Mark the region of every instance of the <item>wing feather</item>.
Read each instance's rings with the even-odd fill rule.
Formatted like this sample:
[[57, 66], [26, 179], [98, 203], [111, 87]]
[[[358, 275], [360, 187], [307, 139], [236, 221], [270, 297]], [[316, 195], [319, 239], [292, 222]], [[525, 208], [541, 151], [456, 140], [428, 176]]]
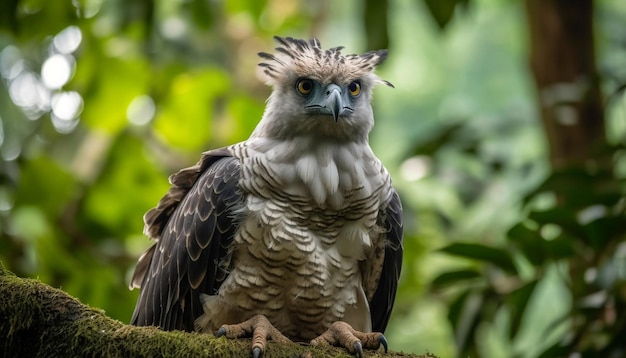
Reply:
[[397, 192], [394, 190], [385, 211], [384, 222], [384, 226], [386, 231], [384, 257], [382, 269], [375, 292], [370, 301], [370, 313], [372, 321], [372, 327], [373, 331], [384, 332], [387, 326], [393, 306], [398, 285], [402, 263], [403, 245], [402, 206]]
[[240, 165], [238, 160], [230, 156], [225, 149], [206, 152], [198, 165], [182, 170], [170, 178], [172, 187], [155, 208], [144, 215], [145, 233], [157, 241], [140, 259], [130, 285], [136, 288], [141, 281], [141, 292], [131, 322], [136, 325], [154, 325], [166, 330], [193, 330], [193, 322], [202, 312], [199, 293], [215, 294], [226, 276], [230, 252], [229, 247], [238, 226], [236, 215], [242, 202], [242, 196], [238, 188]]

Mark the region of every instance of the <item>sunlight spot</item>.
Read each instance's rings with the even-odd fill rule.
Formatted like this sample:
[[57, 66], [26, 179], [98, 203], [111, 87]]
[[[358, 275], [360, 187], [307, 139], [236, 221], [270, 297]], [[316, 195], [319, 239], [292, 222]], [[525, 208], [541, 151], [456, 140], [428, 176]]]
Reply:
[[116, 31], [116, 27], [115, 23], [111, 17], [105, 16], [100, 16], [95, 18], [92, 27], [92, 34], [97, 37], [103, 38], [112, 35]]
[[74, 62], [73, 57], [59, 54], [56, 54], [49, 57], [42, 66], [41, 73], [42, 79], [45, 86], [51, 89], [59, 89], [68, 82], [72, 75]]
[[540, 230], [540, 234], [542, 238], [548, 241], [553, 240], [555, 239], [561, 235], [562, 231], [561, 227], [555, 224], [546, 224], [542, 226]]
[[51, 120], [54, 127], [57, 132], [61, 134], [66, 134], [70, 133], [75, 129], [78, 124], [79, 121], [77, 119], [65, 120], [67, 119], [62, 119], [58, 117], [53, 114], [51, 114]]
[[583, 76], [574, 81], [573, 82], [563, 82], [555, 83], [541, 89], [540, 96], [544, 106], [551, 107], [559, 104], [568, 103], [575, 103], [580, 101], [589, 88], [589, 81]]
[[626, 242], [619, 243], [615, 251], [614, 256], [617, 276], [622, 280], [626, 280]]
[[183, 37], [187, 32], [187, 25], [183, 19], [176, 17], [169, 17], [163, 21], [160, 30], [161, 34], [165, 37], [172, 40], [178, 39]]
[[130, 123], [140, 126], [147, 124], [151, 121], [155, 114], [155, 104], [151, 97], [147, 95], [142, 95], [134, 98], [127, 108], [127, 116]]
[[607, 208], [602, 205], [592, 205], [582, 210], [577, 213], [577, 219], [578, 223], [584, 226], [602, 217], [606, 216], [607, 212]]
[[423, 178], [428, 175], [431, 171], [432, 163], [431, 159], [427, 156], [416, 156], [409, 158], [403, 162], [400, 169], [401, 175], [405, 180], [410, 181], [417, 181]]
[[7, 212], [9, 211], [13, 208], [14, 204], [12, 197], [12, 192], [5, 187], [6, 186], [1, 186], [3, 187], [0, 187], [0, 212]]
[[105, 42], [105, 50], [107, 54], [113, 57], [128, 58], [132, 56], [137, 53], [137, 49], [136, 44], [132, 41], [126, 38], [120, 37], [114, 37]]
[[100, 10], [104, 1], [105, 0], [86, 0], [85, 2], [84, 0], [83, 13], [83, 17], [88, 19], [94, 17]]
[[49, 110], [50, 93], [40, 82], [38, 78], [34, 73], [23, 71], [9, 84], [9, 94], [14, 103], [22, 108], [29, 119], [36, 119]]
[[577, 124], [578, 120], [578, 115], [577, 111], [573, 106], [567, 105], [559, 105], [554, 108], [554, 113], [556, 121], [560, 124], [566, 126], [572, 126]]
[[76, 92], [63, 92], [54, 95], [52, 99], [52, 110], [51, 117], [52, 123], [57, 131], [64, 134], [68, 133], [74, 130], [74, 129], [78, 123], [77, 117], [81, 112], [83, 108], [83, 101], [81, 96]]
[[82, 40], [82, 33], [80, 29], [76, 26], [69, 26], [60, 32], [54, 37], [53, 41], [53, 45], [55, 49], [59, 52], [63, 54], [69, 54], [73, 52], [77, 49], [80, 44]]
[[591, 268], [586, 269], [584, 273], [584, 278], [585, 282], [589, 284], [595, 281], [597, 277], [597, 269], [593, 267], [589, 267]]
[[0, 74], [5, 78], [10, 80], [15, 78], [21, 73], [24, 68], [24, 61], [21, 56], [19, 50], [14, 46], [8, 46], [0, 52]]
[[557, 205], [557, 198], [555, 192], [546, 191], [548, 192], [542, 192], [537, 194], [531, 201], [533, 210], [540, 211], [544, 211], [552, 208]]
[[69, 120], [76, 118], [82, 110], [83, 106], [83, 102], [82, 97], [78, 93], [74, 91], [66, 92], [59, 93], [54, 95], [52, 99], [52, 110], [54, 115], [60, 119]]
[[598, 291], [595, 293], [588, 295], [581, 299], [580, 304], [582, 307], [591, 308], [597, 308], [602, 307], [605, 303], [607, 299], [607, 292], [603, 290], [602, 291]]
[[11, 138], [7, 138], [5, 143], [0, 149], [0, 154], [2, 157], [2, 159], [8, 162], [17, 159], [21, 153], [21, 146], [19, 142], [15, 139], [11, 141]]

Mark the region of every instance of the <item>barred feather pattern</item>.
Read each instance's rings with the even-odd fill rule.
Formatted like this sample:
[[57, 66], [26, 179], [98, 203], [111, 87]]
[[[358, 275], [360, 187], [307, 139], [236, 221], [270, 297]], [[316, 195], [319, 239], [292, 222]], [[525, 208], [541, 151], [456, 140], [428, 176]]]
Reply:
[[[240, 186], [246, 194], [244, 219], [235, 238], [233, 269], [216, 296], [203, 296], [205, 314], [196, 321], [198, 330], [212, 331], [224, 323], [237, 323], [254, 314], [263, 314], [287, 336], [310, 340], [323, 332], [333, 321], [344, 320], [358, 330], [372, 331], [368, 301], [374, 293], [375, 286], [370, 283], [378, 280], [384, 252], [384, 230], [381, 226], [381, 208], [391, 195], [390, 176], [366, 143], [346, 143], [320, 142], [305, 138], [279, 141], [266, 138], [255, 138], [230, 147], [232, 154], [242, 160]], [[358, 265], [367, 259], [370, 270], [364, 270]], [[297, 145], [299, 151], [289, 150]]]

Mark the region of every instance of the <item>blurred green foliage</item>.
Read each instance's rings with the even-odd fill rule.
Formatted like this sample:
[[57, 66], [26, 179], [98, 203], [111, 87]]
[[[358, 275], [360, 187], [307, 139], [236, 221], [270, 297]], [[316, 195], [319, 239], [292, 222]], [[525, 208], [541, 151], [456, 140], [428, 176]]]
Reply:
[[[599, 345], [611, 345], [623, 316], [612, 324], [599, 324], [607, 305], [585, 306], [576, 299], [599, 292], [616, 304], [624, 304], [624, 201], [626, 169], [625, 41], [625, 5], [607, 0], [597, 1], [598, 62], [607, 100], [607, 134], [614, 166], [610, 172], [587, 171], [551, 173], [527, 59], [528, 42], [523, 3], [487, 0], [411, 1], [225, 1], [65, 1], [9, 0], [0, 5], [0, 258], [17, 275], [36, 277], [127, 323], [138, 293], [126, 287], [136, 259], [151, 243], [142, 235], [142, 216], [168, 190], [167, 175], [195, 162], [202, 151], [245, 140], [261, 117], [269, 91], [256, 68], [257, 52], [273, 49], [272, 36], [319, 37], [324, 46], [344, 45], [350, 53], [388, 46], [391, 55], [378, 73], [397, 87], [376, 89], [375, 108], [377, 124], [370, 138], [372, 146], [392, 174], [406, 209], [405, 261], [396, 306], [387, 334], [393, 350], [431, 351], [445, 358], [470, 352], [481, 357], [532, 357], [590, 329], [579, 324], [593, 322], [604, 339]], [[568, 260], [577, 255], [592, 257], [574, 283], [568, 272]]]

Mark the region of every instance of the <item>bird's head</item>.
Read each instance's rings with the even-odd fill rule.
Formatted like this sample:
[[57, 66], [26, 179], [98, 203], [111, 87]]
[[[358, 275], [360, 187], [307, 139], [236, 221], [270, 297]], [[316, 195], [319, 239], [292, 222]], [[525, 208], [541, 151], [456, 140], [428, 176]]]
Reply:
[[373, 125], [373, 115], [371, 105], [371, 94], [374, 86], [381, 83], [393, 87], [390, 83], [381, 79], [373, 73], [374, 68], [383, 62], [387, 56], [387, 50], [372, 51], [359, 55], [345, 55], [341, 54], [342, 46], [324, 50], [318, 40], [314, 38], [309, 41], [290, 38], [274, 37], [280, 46], [276, 50], [276, 54], [259, 53], [260, 57], [267, 61], [259, 64], [268, 78], [268, 84], [273, 87], [263, 118], [252, 135], [279, 138], [288, 138], [306, 135], [330, 139], [351, 140], [367, 140], [367, 136]]

